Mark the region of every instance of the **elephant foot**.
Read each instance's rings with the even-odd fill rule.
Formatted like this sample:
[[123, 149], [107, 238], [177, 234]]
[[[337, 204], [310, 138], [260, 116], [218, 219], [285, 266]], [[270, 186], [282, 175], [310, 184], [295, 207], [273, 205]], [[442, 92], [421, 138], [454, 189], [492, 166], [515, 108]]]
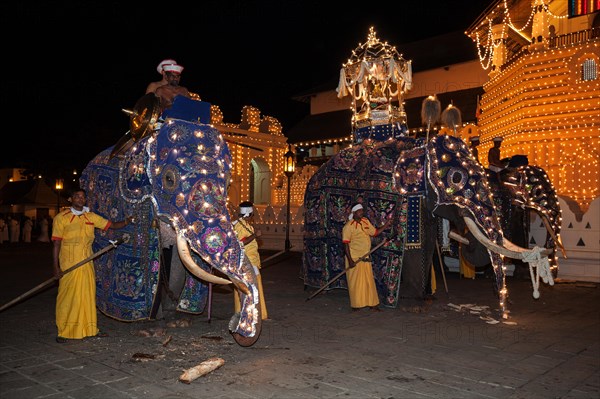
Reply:
[[429, 309], [433, 303], [434, 298], [433, 295], [429, 295], [423, 298], [404, 298], [404, 305], [402, 308], [403, 311], [411, 313], [424, 313], [429, 311]]
[[247, 337], [240, 334], [235, 331], [239, 323], [241, 316], [239, 312], [234, 314], [230, 320], [228, 325], [230, 333], [231, 333], [233, 338], [239, 345], [243, 347], [247, 347], [251, 346], [256, 343], [260, 335], [261, 326], [259, 326], [256, 334], [252, 337]]

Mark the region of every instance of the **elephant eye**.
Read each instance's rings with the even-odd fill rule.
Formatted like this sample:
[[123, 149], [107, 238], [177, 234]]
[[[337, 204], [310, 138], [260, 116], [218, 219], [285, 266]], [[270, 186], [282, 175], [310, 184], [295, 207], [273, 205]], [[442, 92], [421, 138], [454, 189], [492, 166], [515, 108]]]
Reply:
[[162, 185], [164, 190], [168, 192], [173, 192], [177, 189], [179, 185], [180, 177], [177, 169], [171, 166], [169, 166], [164, 169], [162, 176]]
[[454, 191], [459, 191], [463, 189], [468, 179], [468, 175], [463, 169], [452, 167], [448, 173], [447, 180], [447, 186], [451, 187]]
[[456, 184], [460, 183], [462, 179], [462, 178], [461, 174], [457, 173], [454, 173], [452, 176], [452, 182]]

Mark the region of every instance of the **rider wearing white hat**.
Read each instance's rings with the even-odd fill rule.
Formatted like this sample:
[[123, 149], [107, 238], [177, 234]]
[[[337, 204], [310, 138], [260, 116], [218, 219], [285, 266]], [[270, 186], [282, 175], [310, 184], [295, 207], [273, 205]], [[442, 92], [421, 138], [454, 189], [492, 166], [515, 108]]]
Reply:
[[168, 80], [166, 78], [166, 74], [164, 68], [169, 65], [177, 65], [176, 61], [172, 59], [165, 59], [159, 63], [156, 69], [158, 73], [162, 75], [162, 80], [150, 83], [146, 90], [146, 94], [150, 93], [154, 93], [158, 88], [164, 85], [168, 84]]
[[175, 60], [171, 59], [165, 59], [159, 63], [157, 67], [157, 71], [159, 74], [163, 74], [163, 67], [166, 65], [176, 65], [177, 63]]

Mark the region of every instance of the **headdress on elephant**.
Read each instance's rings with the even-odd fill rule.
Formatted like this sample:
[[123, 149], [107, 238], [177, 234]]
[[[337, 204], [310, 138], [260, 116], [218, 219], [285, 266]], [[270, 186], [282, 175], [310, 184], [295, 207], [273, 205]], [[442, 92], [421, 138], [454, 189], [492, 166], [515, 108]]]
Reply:
[[158, 73], [161, 74], [162, 74], [164, 66], [169, 65], [177, 65], [177, 63], [175, 60], [171, 59], [165, 59], [158, 64], [157, 69]]
[[447, 108], [442, 112], [441, 116], [442, 122], [446, 127], [455, 131], [461, 126], [462, 122], [462, 118], [461, 114], [460, 109], [451, 104], [449, 104]]
[[163, 70], [166, 72], [170, 72], [179, 74], [183, 71], [184, 67], [180, 65], [174, 64], [164, 65]]
[[245, 201], [239, 204], [239, 215], [244, 218], [249, 217], [252, 215], [253, 211], [253, 203], [250, 201]]
[[441, 110], [441, 104], [436, 95], [430, 95], [424, 99], [422, 103], [421, 114], [421, 119], [423, 125], [429, 128], [437, 123], [440, 118]]
[[360, 203], [355, 205], [351, 208], [351, 212], [348, 218], [349, 220], [353, 220], [353, 216], [354, 212], [355, 212], [361, 209], [364, 209], [362, 205]]

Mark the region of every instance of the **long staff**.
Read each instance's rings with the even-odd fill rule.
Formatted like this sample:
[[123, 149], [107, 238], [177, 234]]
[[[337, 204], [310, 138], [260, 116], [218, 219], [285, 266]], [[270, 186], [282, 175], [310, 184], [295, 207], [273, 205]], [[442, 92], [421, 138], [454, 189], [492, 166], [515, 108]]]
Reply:
[[2, 306], [0, 309], [0, 313], [14, 304], [30, 296], [39, 291], [43, 288], [49, 285], [55, 281], [60, 279], [65, 275], [71, 272], [96, 258], [121, 244], [128, 241], [129, 237], [124, 235], [123, 237], [115, 241], [111, 241], [110, 245], [108, 245], [85, 259], [70, 267], [62, 272], [62, 276], [59, 278], [53, 277], [49, 279], [28, 291]]
[[[328, 282], [314, 293], [306, 299], [306, 301], [310, 300], [321, 292], [331, 284], [347, 272], [350, 268], [346, 268], [335, 276]], [[367, 253], [356, 260], [356, 263], [367, 260], [369, 256], [379, 248], [388, 242], [390, 240], [387, 238], [381, 242]]]

